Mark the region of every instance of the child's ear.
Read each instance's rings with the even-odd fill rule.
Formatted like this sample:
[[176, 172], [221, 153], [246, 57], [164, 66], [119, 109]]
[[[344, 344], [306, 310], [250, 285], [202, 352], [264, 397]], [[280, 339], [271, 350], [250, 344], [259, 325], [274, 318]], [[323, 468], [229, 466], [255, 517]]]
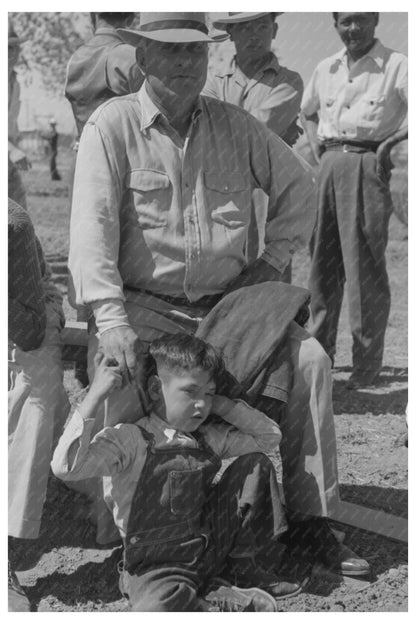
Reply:
[[155, 375], [151, 375], [149, 379], [148, 384], [148, 394], [152, 401], [158, 401], [161, 397], [161, 383], [159, 377]]

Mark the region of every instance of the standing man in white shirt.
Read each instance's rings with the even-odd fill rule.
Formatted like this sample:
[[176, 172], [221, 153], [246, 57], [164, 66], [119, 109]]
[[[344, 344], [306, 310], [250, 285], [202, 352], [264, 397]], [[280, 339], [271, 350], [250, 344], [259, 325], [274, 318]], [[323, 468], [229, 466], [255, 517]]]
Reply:
[[377, 380], [382, 364], [384, 341], [390, 307], [390, 294], [385, 256], [388, 234], [388, 224], [392, 209], [389, 181], [391, 168], [390, 151], [395, 144], [407, 138], [407, 57], [384, 46], [375, 36], [379, 13], [333, 13], [335, 27], [345, 46], [339, 53], [324, 60], [318, 65], [305, 91], [302, 103], [302, 118], [315, 159], [319, 166], [318, 191], [318, 216], [312, 246], [312, 265], [310, 279], [312, 324], [310, 330], [334, 361], [338, 320], [342, 302], [344, 285], [347, 280], [350, 322], [353, 338], [353, 371], [346, 387], [351, 389], [373, 385]]

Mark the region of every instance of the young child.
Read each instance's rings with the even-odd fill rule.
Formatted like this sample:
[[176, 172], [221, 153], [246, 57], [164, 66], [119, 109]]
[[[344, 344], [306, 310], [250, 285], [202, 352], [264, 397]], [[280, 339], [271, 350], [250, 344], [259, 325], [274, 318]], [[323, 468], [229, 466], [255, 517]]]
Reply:
[[[89, 393], [73, 416], [59, 442], [51, 465], [55, 475], [66, 481], [105, 476], [116, 522], [125, 546], [119, 587], [129, 599], [132, 611], [209, 611], [209, 604], [204, 598], [213, 586], [236, 605], [250, 610], [276, 611], [275, 599], [298, 593], [300, 585], [280, 580], [261, 566], [273, 561], [276, 538], [287, 529], [273, 466], [265, 454], [275, 449], [281, 438], [279, 427], [260, 412], [239, 401], [216, 395], [217, 384], [224, 370], [223, 362], [212, 347], [199, 339], [186, 335], [169, 335], [154, 341], [149, 348], [148, 393], [152, 403], [152, 413], [133, 424], [121, 424], [103, 429], [91, 440], [95, 412], [103, 400], [122, 383], [120, 370], [101, 354], [96, 357], [96, 372]], [[239, 457], [227, 469], [217, 484], [212, 484], [224, 458]]]

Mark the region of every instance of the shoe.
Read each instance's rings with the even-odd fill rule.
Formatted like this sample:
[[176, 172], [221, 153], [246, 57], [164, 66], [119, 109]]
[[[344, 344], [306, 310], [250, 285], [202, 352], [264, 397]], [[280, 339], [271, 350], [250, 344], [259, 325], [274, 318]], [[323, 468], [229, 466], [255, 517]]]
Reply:
[[8, 561], [8, 612], [30, 612], [30, 603], [28, 598], [26, 594], [20, 584], [18, 580], [16, 575], [12, 569]]
[[226, 579], [216, 578], [211, 581], [204, 599], [209, 603], [211, 611], [234, 612], [277, 612], [276, 602], [269, 593], [257, 587], [245, 588], [241, 588], [230, 584]]
[[226, 579], [232, 579], [233, 583], [243, 591], [250, 590], [254, 586], [259, 589], [268, 593], [275, 600], [279, 600], [295, 596], [301, 592], [307, 581], [300, 583], [285, 577], [281, 577], [272, 571], [266, 570], [254, 557], [248, 556], [238, 558], [230, 558], [230, 563], [227, 569]]
[[347, 382], [346, 387], [347, 389], [352, 390], [369, 387], [376, 385], [380, 380], [378, 369], [377, 371], [359, 371], [353, 372]]
[[312, 518], [298, 522], [292, 522], [284, 543], [295, 552], [298, 551], [301, 556], [305, 556], [314, 561], [318, 560], [329, 569], [342, 575], [353, 576], [362, 576], [370, 574], [370, 567], [367, 561], [361, 558], [345, 545], [339, 542], [332, 531], [328, 522], [325, 518], [312, 517]]

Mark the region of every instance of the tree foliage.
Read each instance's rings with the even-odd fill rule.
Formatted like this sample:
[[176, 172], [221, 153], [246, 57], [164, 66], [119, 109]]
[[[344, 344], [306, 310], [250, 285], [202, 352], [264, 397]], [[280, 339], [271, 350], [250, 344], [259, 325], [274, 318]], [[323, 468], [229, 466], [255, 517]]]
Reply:
[[20, 67], [22, 72], [26, 74], [28, 80], [32, 72], [37, 72], [41, 76], [45, 89], [53, 94], [62, 93], [65, 80], [66, 68], [69, 58], [78, 47], [92, 35], [88, 13], [54, 12], [16, 12], [10, 14], [16, 33], [20, 36], [25, 38], [22, 48]]

